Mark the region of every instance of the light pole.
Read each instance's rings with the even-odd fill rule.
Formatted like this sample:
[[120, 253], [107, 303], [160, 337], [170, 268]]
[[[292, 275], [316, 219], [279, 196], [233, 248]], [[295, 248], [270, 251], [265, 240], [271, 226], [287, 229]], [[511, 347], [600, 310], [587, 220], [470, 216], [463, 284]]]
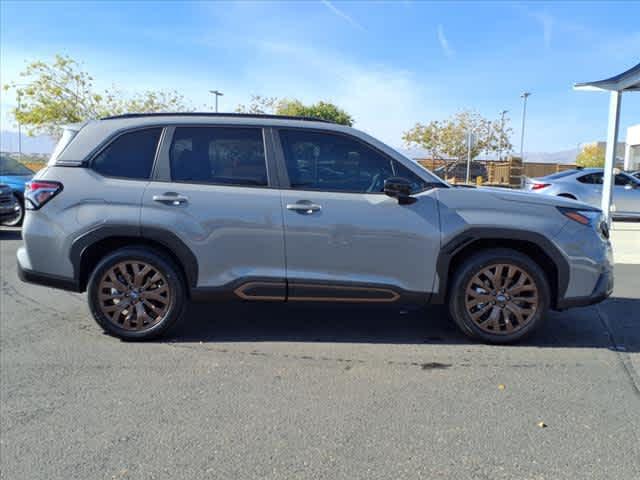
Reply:
[[[22, 144], [21, 129], [21, 125], [20, 121], [16, 119], [17, 123], [18, 131], [18, 148], [19, 160], [21, 163], [22, 159]], [[27, 83], [22, 83], [20, 84], [15, 84], [12, 86], [17, 87], [26, 87], [30, 85]], [[18, 110], [21, 106], [20, 101], [18, 96]]]
[[217, 90], [211, 90], [208, 92], [214, 95], [215, 95], [215, 111], [217, 114], [218, 110], [218, 98], [219, 96], [223, 96], [223, 93]]
[[521, 160], [524, 164], [524, 142], [525, 130], [526, 112], [527, 98], [532, 94], [529, 92], [523, 92], [520, 97], [523, 98], [523, 111], [522, 115], [521, 138], [521, 149], [520, 154]]
[[467, 158], [466, 179], [466, 183], [469, 184], [470, 182], [470, 177], [471, 155], [471, 150], [475, 145], [475, 137], [473, 132], [470, 128], [467, 132]]
[[499, 139], [499, 146], [498, 161], [502, 161], [503, 138], [504, 134], [504, 119], [507, 112], [508, 114], [508, 110], [503, 110], [500, 112], [501, 118], [500, 136]]
[[21, 163], [22, 159], [22, 151], [21, 132], [21, 125], [19, 121], [18, 122], [17, 124], [18, 128], [18, 148], [19, 160]]

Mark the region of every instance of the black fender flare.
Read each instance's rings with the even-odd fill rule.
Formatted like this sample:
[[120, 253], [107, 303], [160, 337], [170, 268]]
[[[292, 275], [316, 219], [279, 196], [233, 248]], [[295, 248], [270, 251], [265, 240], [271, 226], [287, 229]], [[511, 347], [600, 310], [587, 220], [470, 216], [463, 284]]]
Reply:
[[507, 241], [511, 240], [524, 241], [534, 244], [544, 252], [552, 261], [558, 274], [556, 296], [557, 301], [563, 299], [569, 283], [570, 269], [568, 260], [556, 245], [545, 235], [535, 232], [513, 228], [495, 227], [470, 227], [457, 234], [441, 247], [436, 264], [436, 271], [439, 281], [438, 288], [431, 297], [431, 303], [445, 303], [447, 296], [447, 291], [449, 280], [449, 271], [451, 263], [457, 254], [466, 247], [479, 240], [486, 240]]
[[74, 271], [74, 280], [80, 284], [81, 280], [81, 270], [83, 258], [90, 247], [98, 242], [109, 238], [128, 237], [133, 237], [142, 241], [148, 240], [158, 243], [172, 252], [179, 261], [185, 273], [188, 285], [191, 289], [197, 285], [198, 275], [198, 263], [196, 257], [189, 247], [175, 234], [165, 229], [153, 227], [142, 227], [131, 225], [116, 225], [110, 224], [98, 226], [79, 236], [72, 242], [70, 250], [70, 258]]

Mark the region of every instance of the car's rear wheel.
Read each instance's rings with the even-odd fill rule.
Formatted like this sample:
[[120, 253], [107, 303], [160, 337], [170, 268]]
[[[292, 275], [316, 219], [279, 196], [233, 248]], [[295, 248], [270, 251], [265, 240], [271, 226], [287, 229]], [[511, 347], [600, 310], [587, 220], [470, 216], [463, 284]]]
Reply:
[[101, 260], [93, 271], [88, 283], [88, 296], [90, 308], [97, 323], [109, 334], [127, 340], [145, 340], [157, 337], [166, 332], [182, 317], [186, 301], [185, 289], [182, 277], [173, 262], [158, 253], [138, 248], [124, 248], [111, 253]]
[[540, 325], [549, 306], [549, 285], [545, 274], [533, 260], [520, 252], [509, 249], [493, 249], [480, 252], [466, 259], [455, 272], [451, 286], [449, 300], [449, 308], [454, 321], [466, 335], [490, 343], [511, 343], [526, 337]]

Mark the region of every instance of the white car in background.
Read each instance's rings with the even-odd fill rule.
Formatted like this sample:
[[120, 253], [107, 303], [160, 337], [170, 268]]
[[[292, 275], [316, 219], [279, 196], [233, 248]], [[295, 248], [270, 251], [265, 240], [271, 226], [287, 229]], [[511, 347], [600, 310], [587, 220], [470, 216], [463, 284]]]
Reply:
[[[601, 204], [602, 191], [604, 172], [602, 168], [585, 168], [568, 170], [537, 178], [526, 178], [525, 183], [525, 189], [532, 192], [557, 196], [580, 201], [599, 208]], [[614, 179], [612, 207], [612, 217], [617, 219], [630, 218], [640, 218], [640, 179], [630, 174], [616, 170]]]

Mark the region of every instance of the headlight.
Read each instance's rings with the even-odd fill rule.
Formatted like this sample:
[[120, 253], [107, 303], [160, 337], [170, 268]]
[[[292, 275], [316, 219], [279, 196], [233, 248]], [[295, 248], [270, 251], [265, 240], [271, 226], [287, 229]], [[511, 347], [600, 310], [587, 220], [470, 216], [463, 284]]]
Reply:
[[597, 209], [579, 208], [557, 207], [560, 212], [569, 219], [586, 226], [591, 226], [598, 230], [604, 238], [609, 238], [609, 228], [607, 223], [601, 210]]
[[579, 208], [557, 207], [560, 212], [566, 217], [583, 225], [598, 225], [602, 219], [602, 214], [601, 210], [597, 209]]

